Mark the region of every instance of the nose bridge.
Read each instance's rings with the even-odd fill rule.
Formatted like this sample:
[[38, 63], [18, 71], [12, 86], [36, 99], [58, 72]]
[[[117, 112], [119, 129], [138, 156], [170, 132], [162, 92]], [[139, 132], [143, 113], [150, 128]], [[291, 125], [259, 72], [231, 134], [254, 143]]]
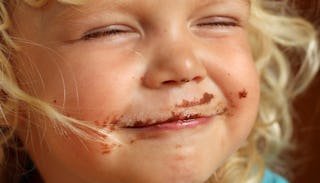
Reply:
[[179, 85], [186, 83], [186, 82], [197, 81], [197, 83], [203, 79], [206, 75], [206, 71], [203, 65], [201, 60], [197, 54], [197, 50], [199, 47], [193, 39], [192, 34], [188, 32], [187, 28], [182, 28], [175, 24], [163, 29], [152, 43], [153, 47], [152, 54], [146, 74], [144, 77], [145, 79], [145, 84], [149, 87], [156, 88], [170, 84]]
[[[173, 56], [178, 57], [187, 57], [187, 54], [192, 54], [192, 44], [187, 45], [191, 40], [191, 35], [188, 29], [187, 24], [183, 17], [178, 13], [171, 15], [173, 14], [163, 15], [158, 18], [158, 24], [154, 27], [157, 27], [155, 32], [156, 36], [155, 44], [155, 50], [160, 56], [169, 57], [173, 58]], [[174, 12], [175, 11], [171, 9], [175, 6], [167, 7], [163, 9], [170, 9]]]
[[195, 52], [196, 50], [192, 48], [193, 46], [192, 41], [186, 36], [182, 34], [170, 33], [171, 34], [163, 37], [159, 37], [159, 44], [155, 50], [154, 57], [155, 55], [158, 59], [158, 64], [162, 65], [173, 66], [175, 65], [173, 64], [181, 64], [179, 65], [187, 64], [191, 64], [190, 61], [195, 61], [196, 57]]
[[191, 42], [183, 39], [178, 39], [165, 41], [165, 39], [163, 39], [165, 43], [158, 49], [158, 53], [154, 53], [157, 58], [155, 58], [156, 64], [157, 65], [161, 68], [167, 69], [166, 73], [167, 72], [172, 70], [177, 77], [178, 78], [172, 78], [172, 80], [179, 80], [178, 76], [180, 76], [182, 80], [183, 79], [191, 80], [192, 78], [191, 74], [195, 74], [197, 67], [200, 64], [195, 52], [196, 50], [192, 48], [193, 46]]

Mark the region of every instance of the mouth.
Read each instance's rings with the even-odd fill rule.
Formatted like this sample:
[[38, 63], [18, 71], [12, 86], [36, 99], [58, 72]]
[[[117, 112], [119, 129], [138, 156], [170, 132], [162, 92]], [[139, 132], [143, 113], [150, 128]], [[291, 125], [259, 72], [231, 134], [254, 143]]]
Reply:
[[190, 115], [174, 114], [173, 116], [166, 120], [162, 121], [153, 122], [146, 120], [148, 121], [137, 121], [132, 125], [125, 127], [126, 128], [138, 129], [147, 128], [154, 128], [177, 129], [189, 127], [193, 127], [199, 124], [204, 122], [208, 119], [212, 117], [212, 115], [210, 116], [206, 116], [199, 114]]
[[212, 120], [214, 117], [223, 115], [227, 110], [224, 107], [223, 109], [216, 111], [214, 114], [210, 113], [206, 114], [196, 113], [192, 114], [184, 111], [179, 113], [171, 112], [171, 116], [168, 118], [164, 120], [151, 120], [151, 119], [135, 121], [135, 122], [128, 125], [123, 126], [123, 128], [132, 129], [158, 129], [173, 130], [177, 130], [187, 128], [193, 128], [198, 126], [199, 125], [204, 124]]
[[[210, 122], [214, 118], [221, 116], [223, 116], [227, 113], [228, 107], [227, 103], [223, 101], [210, 102], [215, 96], [211, 94], [205, 93], [200, 100], [192, 101], [184, 100], [179, 104], [172, 107], [166, 107], [158, 106], [153, 109], [152, 107], [137, 111], [135, 110], [128, 110], [125, 115], [113, 115], [109, 116], [104, 120], [102, 121], [100, 126], [109, 128], [112, 132], [115, 128], [120, 129], [130, 129], [134, 130], [143, 129], [160, 129], [173, 130], [196, 127], [196, 126]], [[98, 120], [98, 126], [100, 123]]]

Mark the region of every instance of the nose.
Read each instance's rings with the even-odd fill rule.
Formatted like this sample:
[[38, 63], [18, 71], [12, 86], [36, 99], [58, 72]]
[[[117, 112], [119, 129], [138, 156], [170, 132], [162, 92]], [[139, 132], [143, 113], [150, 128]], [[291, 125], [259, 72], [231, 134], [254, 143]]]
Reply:
[[185, 41], [188, 39], [176, 39], [172, 41], [164, 39], [159, 39], [159, 44], [153, 42], [156, 46], [152, 48], [149, 64], [143, 78], [143, 83], [146, 87], [155, 89], [167, 86], [176, 86], [185, 84], [191, 82], [200, 83], [207, 75], [206, 70], [199, 56], [196, 54], [197, 50], [195, 44], [191, 41]]

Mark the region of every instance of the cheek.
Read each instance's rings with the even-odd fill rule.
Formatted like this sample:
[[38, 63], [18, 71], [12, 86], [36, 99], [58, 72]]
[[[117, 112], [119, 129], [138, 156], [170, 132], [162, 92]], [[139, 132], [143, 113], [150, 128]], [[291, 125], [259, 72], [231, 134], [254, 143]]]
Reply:
[[28, 93], [43, 99], [45, 99], [47, 91], [61, 93], [64, 87], [63, 77], [61, 74], [61, 67], [60, 63], [55, 60], [53, 56], [44, 50], [29, 47], [25, 47], [23, 51], [18, 53], [17, 59], [14, 63], [13, 62], [14, 66], [16, 77], [21, 88]]
[[258, 75], [248, 46], [245, 45], [233, 44], [238, 46], [229, 46], [218, 53], [216, 53], [213, 61], [206, 62], [206, 66], [210, 79], [219, 86], [228, 103], [228, 109], [225, 126], [227, 135], [225, 134], [227, 139], [233, 139], [235, 143], [239, 143], [246, 138], [252, 127], [256, 119], [258, 108], [260, 92]]
[[77, 91], [72, 95], [67, 95], [66, 100], [65, 109], [75, 117], [85, 120], [99, 120], [106, 117], [105, 115], [111, 116], [125, 109], [127, 104], [131, 102], [134, 96], [136, 91], [140, 84], [140, 79], [144, 69], [144, 67], [138, 57], [133, 53], [129, 51], [121, 54], [119, 53], [95, 51], [81, 55], [66, 54], [65, 60], [68, 64], [68, 68], [72, 68], [69, 73], [73, 73], [68, 78], [72, 78], [75, 84], [73, 85], [74, 89], [70, 91]]

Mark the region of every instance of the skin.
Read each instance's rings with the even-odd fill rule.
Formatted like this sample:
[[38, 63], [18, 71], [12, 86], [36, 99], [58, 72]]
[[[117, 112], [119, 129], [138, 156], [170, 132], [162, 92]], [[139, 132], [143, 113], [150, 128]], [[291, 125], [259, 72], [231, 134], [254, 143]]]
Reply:
[[[9, 32], [18, 38], [20, 49], [18, 57], [14, 61], [19, 83], [24, 90], [51, 104], [64, 114], [107, 130], [119, 141], [112, 141], [108, 136], [103, 143], [81, 138], [64, 128], [36, 115], [32, 115], [34, 122], [29, 132], [25, 131], [25, 125], [21, 125], [19, 135], [46, 183], [100, 183], [104, 182], [121, 183], [204, 183], [245, 140], [255, 122], [259, 100], [259, 82], [247, 37], [247, 22], [249, 18], [249, 3], [241, 0], [216, 0], [212, 1], [182, 0], [142, 1], [138, 0], [108, 1], [91, 0], [86, 6], [63, 5], [54, 1], [40, 9], [34, 9], [22, 3], [13, 13], [13, 27]], [[131, 125], [138, 121], [159, 121], [167, 119], [176, 114], [199, 114], [212, 116], [206, 123], [190, 128], [156, 130], [124, 128], [125, 125]], [[116, 30], [117, 34], [93, 34], [108, 29]], [[122, 121], [116, 124], [116, 118]]]

